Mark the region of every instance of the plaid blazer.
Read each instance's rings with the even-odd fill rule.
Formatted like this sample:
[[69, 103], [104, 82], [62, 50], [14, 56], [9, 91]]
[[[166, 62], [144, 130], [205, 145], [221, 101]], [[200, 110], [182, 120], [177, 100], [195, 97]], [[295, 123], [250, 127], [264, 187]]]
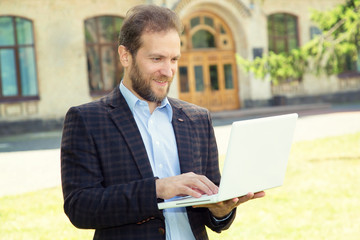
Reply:
[[[72, 223], [79, 228], [96, 229], [94, 239], [157, 239], [165, 239], [165, 224], [162, 211], [157, 208], [158, 199], [156, 197], [155, 180], [140, 133], [132, 114], [119, 88], [115, 88], [110, 94], [99, 100], [79, 106], [70, 108], [65, 118], [61, 148], [61, 172], [64, 201], [64, 210]], [[205, 175], [216, 184], [220, 182], [217, 148], [212, 125], [208, 111], [191, 104], [178, 100], [169, 98], [174, 113], [172, 122], [176, 138], [181, 169], [182, 173], [191, 171], [196, 173]], [[187, 210], [190, 224], [196, 239], [208, 239], [205, 229], [205, 225], [217, 232], [229, 227], [234, 218], [235, 214], [225, 222], [219, 225], [214, 224], [208, 209], [204, 208], [189, 208]]]

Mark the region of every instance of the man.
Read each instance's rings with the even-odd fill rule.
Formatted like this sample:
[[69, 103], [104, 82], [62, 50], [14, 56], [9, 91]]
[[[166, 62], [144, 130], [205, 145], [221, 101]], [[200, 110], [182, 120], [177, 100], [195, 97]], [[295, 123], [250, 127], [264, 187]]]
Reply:
[[264, 193], [250, 193], [246, 196], [219, 203], [198, 207], [168, 209], [161, 212], [157, 207], [157, 203], [177, 196], [188, 195], [199, 197], [203, 194], [216, 194], [220, 178], [216, 143], [208, 110], [166, 96], [177, 69], [177, 62], [180, 57], [180, 40], [181, 24], [175, 13], [168, 9], [151, 5], [142, 5], [129, 10], [120, 32], [118, 53], [125, 72], [121, 84], [111, 93], [100, 100], [70, 109], [65, 118], [61, 150], [62, 178], [65, 211], [71, 221], [76, 227], [96, 229], [94, 239], [190, 239], [208, 239], [204, 225], [217, 232], [229, 227], [235, 216], [235, 209], [239, 204], [254, 198], [262, 197]]

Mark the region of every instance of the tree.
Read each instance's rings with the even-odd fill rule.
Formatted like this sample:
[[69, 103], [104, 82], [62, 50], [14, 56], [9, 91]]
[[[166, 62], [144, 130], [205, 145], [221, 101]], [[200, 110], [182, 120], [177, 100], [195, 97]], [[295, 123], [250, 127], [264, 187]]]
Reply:
[[293, 79], [299, 79], [306, 73], [313, 73], [319, 75], [324, 73], [328, 75], [334, 74], [338, 74], [344, 71], [345, 65], [350, 62], [357, 62], [357, 69], [360, 70], [360, 16], [359, 12], [360, 6], [360, 0], [347, 0], [346, 3], [339, 5], [333, 9], [325, 12], [312, 10], [311, 20], [317, 24], [322, 33], [299, 48], [294, 49], [287, 53], [279, 53], [269, 52], [269, 54], [251, 61], [241, 58], [243, 57], [237, 56], [237, 60], [246, 72], [253, 72], [257, 78], [263, 79], [268, 75], [274, 84]]

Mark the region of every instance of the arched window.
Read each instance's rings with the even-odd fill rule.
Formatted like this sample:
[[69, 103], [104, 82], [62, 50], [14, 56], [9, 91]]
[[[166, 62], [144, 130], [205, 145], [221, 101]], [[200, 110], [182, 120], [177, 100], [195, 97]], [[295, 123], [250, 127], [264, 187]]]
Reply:
[[35, 48], [33, 34], [33, 26], [32, 21], [20, 17], [10, 16], [0, 16], [0, 101], [25, 100], [38, 99], [38, 92], [37, 75], [35, 57]]
[[106, 93], [113, 89], [121, 80], [123, 73], [123, 69], [119, 61], [117, 51], [117, 37], [122, 24], [123, 18], [112, 16], [100, 16], [85, 20], [85, 34], [88, 71], [88, 78], [90, 90], [92, 95], [101, 95]]
[[214, 16], [206, 13], [202, 13], [197, 16], [191, 18], [185, 21], [185, 30], [181, 37], [181, 42], [182, 52], [192, 50], [212, 49], [231, 50], [234, 48], [232, 38], [222, 21]]
[[192, 44], [193, 48], [215, 48], [215, 39], [214, 35], [210, 32], [206, 30], [198, 30], [192, 37]]
[[298, 26], [297, 17], [289, 14], [283, 13], [271, 14], [273, 15], [268, 16], [268, 30], [269, 50], [277, 53], [285, 52], [289, 52], [293, 49], [299, 47], [298, 32]]

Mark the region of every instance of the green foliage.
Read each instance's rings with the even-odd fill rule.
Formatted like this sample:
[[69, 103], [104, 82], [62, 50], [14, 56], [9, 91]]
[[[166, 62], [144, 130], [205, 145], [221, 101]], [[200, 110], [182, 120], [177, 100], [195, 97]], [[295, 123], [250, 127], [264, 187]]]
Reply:
[[319, 75], [324, 73], [328, 75], [342, 73], [347, 64], [354, 62], [360, 57], [360, 16], [359, 12], [360, 6], [360, 0], [348, 0], [345, 4], [339, 5], [333, 9], [325, 12], [312, 10], [311, 20], [321, 29], [322, 33], [298, 49], [294, 49], [290, 52], [277, 54], [271, 52], [261, 58], [257, 58], [252, 61], [247, 60], [238, 55], [237, 58], [238, 62], [246, 72], [253, 72], [257, 78], [264, 79], [267, 75], [273, 83], [277, 83], [301, 78], [307, 72]]

